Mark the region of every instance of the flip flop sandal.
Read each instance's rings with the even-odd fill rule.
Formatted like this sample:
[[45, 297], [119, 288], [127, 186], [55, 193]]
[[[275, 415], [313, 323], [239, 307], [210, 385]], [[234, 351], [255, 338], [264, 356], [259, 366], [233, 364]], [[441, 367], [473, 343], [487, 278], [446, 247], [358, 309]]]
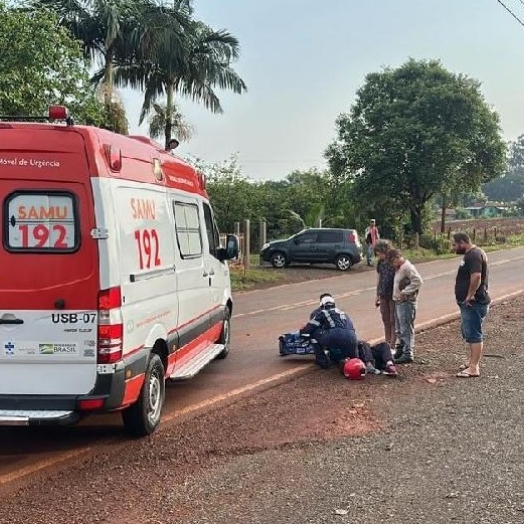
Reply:
[[463, 371], [464, 370], [468, 368], [469, 368], [469, 363], [467, 364], [462, 364], [459, 366], [459, 370]]
[[465, 370], [463, 370], [456, 374], [456, 377], [461, 378], [475, 378], [480, 377], [480, 374], [475, 374]]

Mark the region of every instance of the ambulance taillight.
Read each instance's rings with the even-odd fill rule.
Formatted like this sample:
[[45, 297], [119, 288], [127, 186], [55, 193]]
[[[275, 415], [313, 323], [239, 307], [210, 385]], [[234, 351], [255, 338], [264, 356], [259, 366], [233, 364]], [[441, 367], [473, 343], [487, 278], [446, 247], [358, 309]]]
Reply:
[[97, 364], [111, 364], [121, 360], [123, 351], [123, 326], [120, 308], [122, 303], [121, 292], [120, 287], [116, 287], [100, 291], [98, 302], [98, 341]]

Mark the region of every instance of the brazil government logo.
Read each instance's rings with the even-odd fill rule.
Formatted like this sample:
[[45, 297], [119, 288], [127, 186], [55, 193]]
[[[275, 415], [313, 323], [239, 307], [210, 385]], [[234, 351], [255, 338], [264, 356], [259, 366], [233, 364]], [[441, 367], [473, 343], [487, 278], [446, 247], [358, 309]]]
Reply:
[[42, 354], [54, 354], [54, 344], [39, 344], [39, 353]]

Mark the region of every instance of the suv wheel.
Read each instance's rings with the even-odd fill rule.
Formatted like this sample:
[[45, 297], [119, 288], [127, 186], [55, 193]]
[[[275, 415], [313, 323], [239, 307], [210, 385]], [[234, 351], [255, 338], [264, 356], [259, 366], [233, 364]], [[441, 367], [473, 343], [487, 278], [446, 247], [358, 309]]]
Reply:
[[346, 271], [350, 270], [353, 264], [352, 258], [348, 255], [346, 254], [342, 254], [337, 257], [335, 264], [336, 262], [336, 267], [341, 271]]
[[274, 268], [282, 268], [286, 266], [287, 265], [287, 261], [285, 255], [281, 252], [275, 252], [271, 257], [270, 261]]

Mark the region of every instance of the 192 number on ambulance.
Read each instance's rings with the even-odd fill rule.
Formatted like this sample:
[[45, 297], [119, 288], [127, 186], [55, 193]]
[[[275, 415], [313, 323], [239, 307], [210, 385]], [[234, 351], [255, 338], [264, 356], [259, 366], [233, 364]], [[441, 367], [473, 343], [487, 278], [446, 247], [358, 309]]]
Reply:
[[149, 269], [152, 267], [157, 267], [161, 265], [161, 261], [159, 253], [159, 239], [156, 229], [149, 230], [145, 229], [143, 230], [136, 230], [134, 235], [137, 243], [139, 258], [139, 269]]

